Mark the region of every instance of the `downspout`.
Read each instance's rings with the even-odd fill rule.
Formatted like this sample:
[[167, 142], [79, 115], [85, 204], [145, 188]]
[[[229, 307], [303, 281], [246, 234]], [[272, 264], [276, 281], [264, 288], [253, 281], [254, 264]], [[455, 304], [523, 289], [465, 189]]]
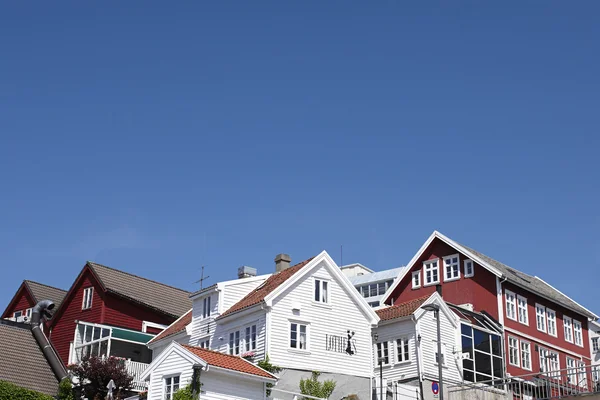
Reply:
[[64, 365], [56, 353], [43, 332], [40, 328], [40, 322], [42, 315], [50, 317], [49, 311], [55, 308], [55, 304], [49, 300], [42, 300], [35, 305], [32, 310], [32, 315], [30, 323], [32, 333], [36, 341], [40, 347], [45, 357], [53, 371], [57, 379], [60, 381], [68, 377], [67, 371]]

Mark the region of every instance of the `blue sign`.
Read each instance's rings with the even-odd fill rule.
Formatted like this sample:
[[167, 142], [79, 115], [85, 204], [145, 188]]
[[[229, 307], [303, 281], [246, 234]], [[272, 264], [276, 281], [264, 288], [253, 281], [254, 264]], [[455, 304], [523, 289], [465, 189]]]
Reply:
[[439, 386], [438, 382], [434, 382], [436, 381], [432, 382], [432, 391], [434, 395], [437, 395], [439, 392]]

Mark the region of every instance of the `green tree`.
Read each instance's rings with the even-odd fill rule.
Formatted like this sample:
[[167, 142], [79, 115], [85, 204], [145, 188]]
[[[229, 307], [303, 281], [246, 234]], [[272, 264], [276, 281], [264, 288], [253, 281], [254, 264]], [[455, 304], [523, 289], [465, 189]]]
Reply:
[[58, 398], [60, 400], [74, 400], [73, 392], [73, 388], [70, 380], [68, 379], [64, 379], [59, 383]]
[[[261, 368], [272, 374], [276, 374], [280, 372], [282, 368], [278, 366], [271, 364], [270, 361], [268, 354], [266, 354], [264, 359], [258, 362], [257, 365]], [[269, 396], [271, 395], [271, 388], [275, 385], [271, 383], [267, 383], [266, 386], [267, 387], [266, 391], [266, 395]]]
[[[336, 386], [336, 382], [332, 380], [326, 380], [321, 383], [318, 379], [321, 373], [317, 371], [313, 371], [310, 379], [301, 379], [299, 386], [302, 394], [307, 395], [328, 399], [333, 392]], [[309, 400], [307, 397], [305, 400]]]
[[90, 357], [85, 359], [79, 364], [73, 365], [69, 365], [68, 368], [77, 379], [78, 384], [75, 387], [75, 393], [82, 394], [89, 399], [94, 399], [98, 396], [101, 400], [106, 397], [108, 391], [107, 386], [112, 378], [118, 390], [114, 393], [115, 399], [121, 398], [121, 393], [125, 392], [131, 388], [133, 377], [129, 375], [122, 359], [111, 357], [105, 359], [98, 357]]

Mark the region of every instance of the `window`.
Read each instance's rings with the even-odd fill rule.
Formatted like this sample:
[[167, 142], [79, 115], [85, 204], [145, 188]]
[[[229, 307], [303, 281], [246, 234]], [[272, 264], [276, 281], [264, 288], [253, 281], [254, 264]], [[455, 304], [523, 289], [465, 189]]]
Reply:
[[457, 253], [456, 255], [448, 256], [443, 258], [444, 262], [444, 268], [445, 274], [444, 281], [449, 281], [456, 280], [460, 278], [459, 257]]
[[211, 314], [211, 297], [209, 296], [203, 299], [203, 318], [209, 317]]
[[20, 318], [23, 314], [23, 312], [21, 311], [16, 311], [15, 313], [14, 311], [13, 318]]
[[[540, 347], [539, 351], [540, 357], [540, 372], [546, 373], [549, 376], [559, 376], [560, 374], [559, 369], [560, 371], [559, 356], [557, 352], [546, 349]], [[558, 372], [554, 375], [553, 372]]]
[[412, 273], [412, 288], [418, 288], [421, 286], [420, 275], [420, 271], [416, 271]]
[[[438, 342], [434, 340], [433, 345], [434, 359], [434, 363], [437, 365], [439, 362], [438, 346]], [[442, 342], [442, 350], [441, 359], [442, 365], [446, 365], [445, 360], [445, 346]]]
[[377, 363], [378, 365], [381, 360], [383, 365], [388, 365], [389, 363], [389, 359], [388, 342], [379, 342], [381, 343], [377, 343]]
[[510, 364], [515, 366], [520, 367], [519, 348], [519, 341], [515, 338], [510, 336], [508, 337], [509, 353], [509, 362]]
[[180, 377], [178, 376], [171, 376], [173, 377], [168, 377], [164, 379], [165, 383], [165, 394], [164, 399], [167, 400], [171, 400], [176, 392], [179, 390], [179, 383]]
[[290, 330], [290, 347], [294, 349], [307, 350], [307, 325], [296, 323], [291, 323]]
[[229, 336], [229, 354], [234, 355], [239, 355], [240, 353], [240, 331], [234, 331], [236, 332], [231, 332]]
[[531, 346], [529, 342], [521, 341], [521, 365], [523, 369], [532, 371], [531, 362]]
[[555, 311], [552, 310], [547, 308], [546, 310], [547, 320], [547, 332], [548, 334], [556, 337], [557, 335], [556, 319], [556, 315]]
[[245, 349], [245, 351], [252, 351], [256, 350], [256, 325], [251, 325], [253, 326], [246, 327]]
[[575, 344], [582, 347], [583, 347], [582, 325], [579, 321], [573, 320], [573, 325]]
[[573, 331], [572, 320], [570, 317], [564, 316], [563, 317], [564, 331], [565, 341], [570, 342], [568, 343], [573, 343]]
[[547, 331], [546, 326], [546, 314], [545, 307], [538, 304], [536, 304], [536, 321], [537, 329], [540, 331], [545, 332]]
[[464, 277], [466, 278], [475, 276], [474, 275], [474, 265], [472, 260], [466, 259], [468, 260], [464, 260]]
[[438, 259], [424, 262], [424, 271], [425, 285], [429, 285], [436, 284], [440, 282], [439, 277], [439, 270]]
[[376, 302], [370, 302], [368, 303], [370, 307], [374, 307], [372, 308], [378, 307], [380, 306], [380, 302], [378, 301], [374, 301]]
[[599, 338], [597, 337], [593, 338], [592, 339], [592, 351], [594, 352], [598, 352], [600, 347], [599, 344]]
[[575, 383], [577, 379], [576, 378], [576, 360], [572, 358], [568, 357], [566, 358], [567, 368], [567, 373], [566, 371], [567, 377], [567, 382], [570, 383]]
[[84, 289], [83, 295], [82, 310], [90, 309], [92, 306], [93, 291], [93, 287], [89, 287]]
[[514, 293], [508, 290], [505, 290], [506, 308], [506, 314], [507, 318], [517, 321], [516, 312], [516, 298]]
[[108, 343], [111, 331], [108, 327], [99, 326], [84, 324], [78, 324], [76, 330], [75, 344], [73, 355], [74, 359], [73, 362], [79, 362], [87, 357], [108, 355]]
[[463, 323], [461, 326], [461, 340], [462, 352], [469, 354], [468, 358], [462, 359], [464, 380], [474, 382], [491, 381], [496, 378], [504, 378], [503, 355], [502, 342], [500, 336], [476, 328], [470, 325]]
[[27, 318], [31, 318], [32, 312], [32, 308], [29, 308], [25, 310], [25, 315]]
[[587, 381], [586, 366], [584, 362], [580, 361], [578, 363], [577, 383], [580, 387], [587, 388]]
[[[328, 282], [323, 280], [315, 279], [315, 283], [314, 300], [316, 302], [325, 303], [329, 303]], [[376, 289], [377, 291], [377, 287], [376, 285]]]
[[519, 322], [525, 325], [528, 325], [528, 317], [527, 300], [525, 297], [518, 295], [517, 297], [518, 319]]
[[210, 348], [209, 344], [210, 346], [210, 340], [208, 339], [200, 342], [200, 347], [203, 348], [208, 349]]
[[407, 338], [396, 339], [397, 358], [397, 362], [405, 362], [410, 361], [409, 350], [409, 339]]

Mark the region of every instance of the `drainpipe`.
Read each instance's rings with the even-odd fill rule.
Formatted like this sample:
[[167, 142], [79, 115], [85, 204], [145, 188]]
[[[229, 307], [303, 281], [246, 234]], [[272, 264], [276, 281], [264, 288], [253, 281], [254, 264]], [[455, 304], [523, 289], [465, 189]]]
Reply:
[[32, 310], [32, 315], [30, 323], [32, 333], [36, 341], [40, 347], [45, 357], [53, 371], [57, 379], [61, 381], [69, 376], [64, 365], [55, 352], [45, 335], [40, 328], [40, 321], [42, 316], [51, 317], [50, 310], [54, 309], [55, 305], [51, 300], [44, 300], [37, 303]]

